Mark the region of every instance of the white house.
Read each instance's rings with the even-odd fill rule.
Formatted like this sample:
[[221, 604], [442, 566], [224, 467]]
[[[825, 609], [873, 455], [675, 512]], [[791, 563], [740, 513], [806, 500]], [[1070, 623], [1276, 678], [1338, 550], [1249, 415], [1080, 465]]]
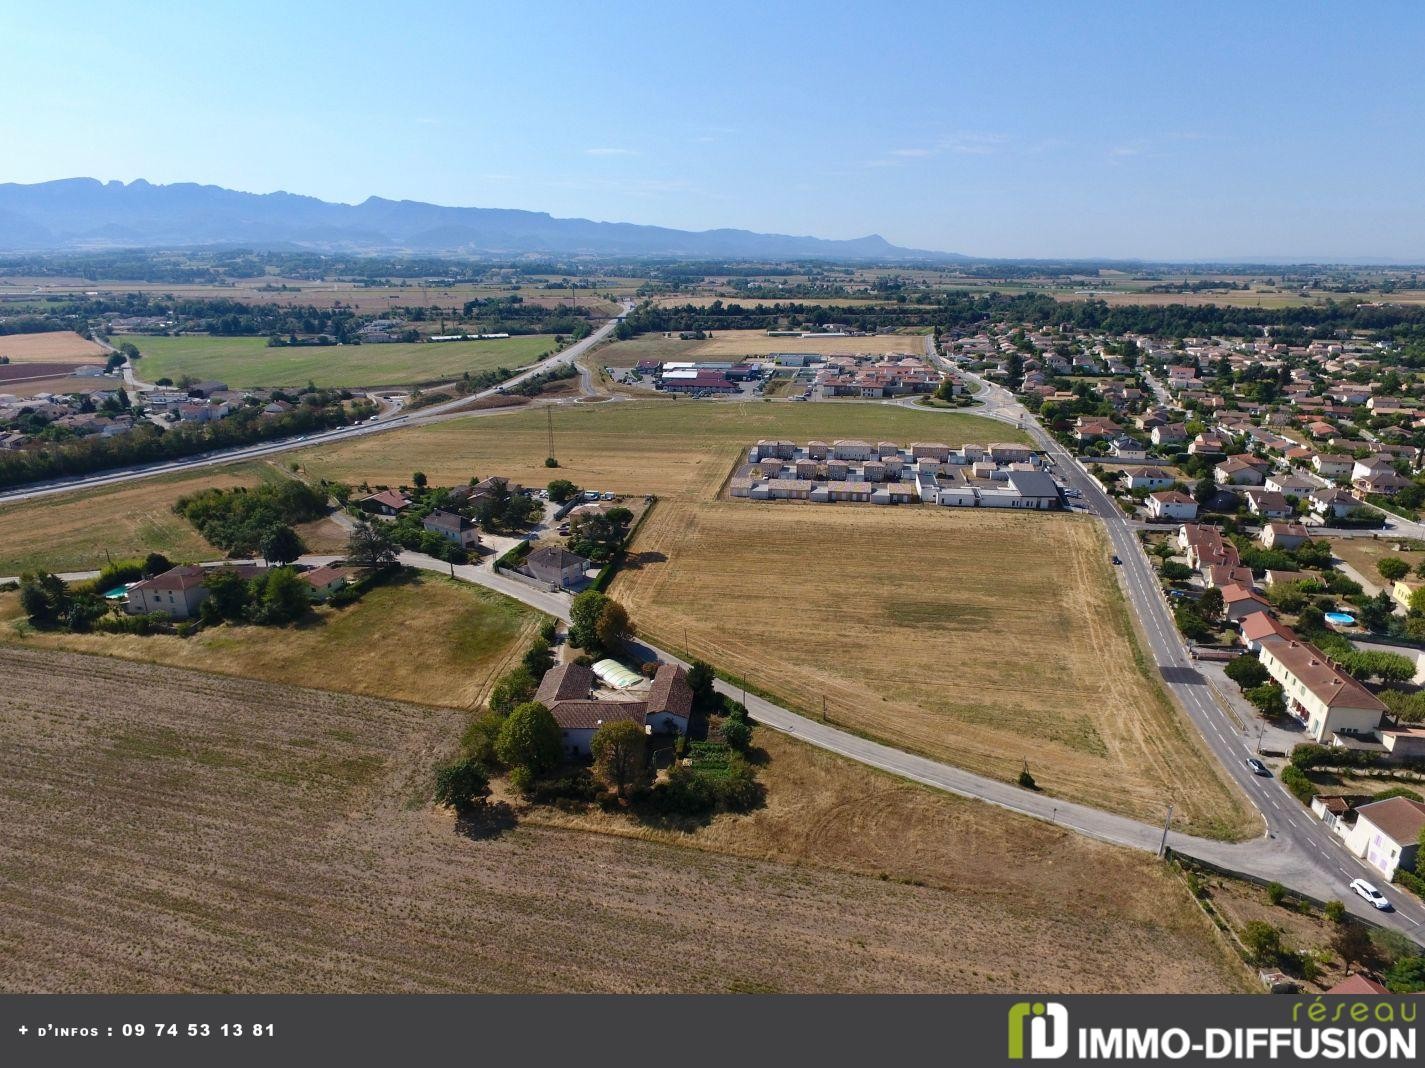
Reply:
[[1370, 734], [1377, 730], [1387, 707], [1356, 680], [1333, 664], [1325, 653], [1310, 643], [1295, 641], [1262, 643], [1258, 656], [1270, 675], [1283, 687], [1288, 712], [1305, 725], [1307, 734], [1315, 741], [1329, 743], [1333, 734]]
[[1353, 853], [1381, 872], [1387, 880], [1393, 879], [1398, 868], [1414, 869], [1421, 831], [1425, 828], [1425, 804], [1400, 796], [1358, 806], [1356, 823], [1346, 836], [1345, 843]]
[[1164, 520], [1180, 520], [1191, 521], [1197, 517], [1198, 504], [1193, 497], [1176, 490], [1168, 490], [1150, 494], [1147, 500], [1147, 510], [1150, 518]]

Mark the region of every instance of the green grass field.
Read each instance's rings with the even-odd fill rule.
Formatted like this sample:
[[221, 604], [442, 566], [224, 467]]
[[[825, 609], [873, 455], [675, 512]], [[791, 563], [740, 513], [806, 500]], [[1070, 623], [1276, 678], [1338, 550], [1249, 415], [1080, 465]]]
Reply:
[[220, 380], [235, 388], [262, 386], [301, 386], [310, 381], [322, 387], [366, 387], [413, 384], [505, 367], [514, 368], [531, 363], [555, 347], [552, 335], [531, 335], [496, 340], [407, 344], [401, 343], [314, 347], [268, 347], [265, 338], [190, 336], [132, 338], [143, 354], [136, 367], [139, 378], [151, 382], [166, 377], [176, 381], [185, 373], [201, 380]]

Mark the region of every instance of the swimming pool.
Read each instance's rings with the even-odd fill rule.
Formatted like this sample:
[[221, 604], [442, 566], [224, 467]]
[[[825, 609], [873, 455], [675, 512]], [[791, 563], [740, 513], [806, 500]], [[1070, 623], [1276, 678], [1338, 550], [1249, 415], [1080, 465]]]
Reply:
[[1343, 626], [1355, 626], [1356, 620], [1352, 615], [1340, 612], [1327, 612], [1324, 617], [1326, 621], [1334, 625]]

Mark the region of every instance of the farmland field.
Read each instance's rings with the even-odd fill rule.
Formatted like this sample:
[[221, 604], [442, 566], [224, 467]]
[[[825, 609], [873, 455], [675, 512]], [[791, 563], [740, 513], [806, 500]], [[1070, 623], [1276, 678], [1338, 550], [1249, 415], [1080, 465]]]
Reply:
[[[12, 992], [987, 991], [1039, 986], [1068, 991], [1243, 991], [1245, 978], [1177, 883], [1152, 862], [997, 810], [897, 783], [788, 741], [772, 740], [767, 775], [782, 800], [721, 830], [733, 855], [611, 834], [591, 834], [523, 821], [490, 836], [459, 833], [449, 817], [423, 804], [432, 764], [450, 750], [464, 720], [462, 712], [231, 679], [104, 658], [0, 647], [0, 667], [8, 681], [0, 817], [0, 989]], [[752, 853], [778, 852], [778, 839], [798, 844], [779, 862]]]
[[244, 463], [190, 473], [182, 473], [101, 487], [76, 495], [58, 495], [16, 504], [0, 505], [0, 577], [38, 568], [59, 572], [90, 570], [103, 566], [106, 552], [116, 559], [141, 557], [150, 552], [161, 552], [175, 560], [215, 559], [224, 555], [201, 537], [188, 522], [172, 512], [172, 505], [179, 497], [209, 486], [225, 488], [254, 485], [264, 478], [280, 477], [272, 468], [260, 463]]
[[767, 436], [802, 441], [818, 437], [868, 437], [895, 441], [932, 440], [954, 443], [1028, 440], [1013, 427], [972, 416], [874, 404], [837, 404], [740, 403], [659, 400], [559, 407], [552, 412], [558, 471], [543, 467], [547, 451], [546, 411], [534, 410], [443, 422], [347, 442], [313, 446], [296, 453], [310, 475], [347, 481], [398, 484], [419, 468], [437, 485], [464, 482], [472, 475], [503, 474], [527, 485], [542, 486], [554, 477], [569, 478], [583, 487], [622, 493], [711, 498], [728, 475], [734, 458], [750, 443]]
[[318, 386], [386, 386], [425, 382], [504, 367], [513, 368], [532, 363], [555, 347], [551, 335], [533, 335], [482, 341], [315, 346], [269, 347], [265, 338], [188, 335], [177, 337], [131, 337], [143, 355], [137, 365], [137, 375], [150, 382], [165, 377], [175, 380], [185, 374], [201, 380], [219, 380], [233, 387], [278, 386], [301, 386], [312, 380]]
[[1001, 779], [1013, 779], [1026, 761], [1041, 790], [1152, 821], [1171, 800], [1191, 832], [1230, 836], [1254, 829], [1242, 800], [1217, 769], [1187, 722], [1138, 668], [1100, 527], [1086, 519], [980, 510], [816, 506], [721, 500], [661, 503], [641, 530], [628, 567], [611, 588], [650, 639], [681, 650], [685, 631], [690, 650], [810, 715], [820, 715], [823, 698], [831, 721], [898, 746]]
[[76, 364], [101, 364], [106, 362], [107, 354], [101, 346], [71, 331], [57, 331], [36, 333], [0, 335], [0, 356], [8, 357], [12, 364], [54, 362]]
[[358, 603], [338, 609], [319, 607], [312, 618], [292, 628], [223, 625], [205, 628], [194, 637], [30, 632], [22, 637], [14, 628], [21, 616], [17, 594], [0, 594], [0, 640], [103, 655], [351, 693], [467, 708], [477, 704], [491, 676], [512, 656], [518, 656], [541, 617], [518, 602], [474, 586], [433, 575], [416, 574], [399, 583], [369, 589]]

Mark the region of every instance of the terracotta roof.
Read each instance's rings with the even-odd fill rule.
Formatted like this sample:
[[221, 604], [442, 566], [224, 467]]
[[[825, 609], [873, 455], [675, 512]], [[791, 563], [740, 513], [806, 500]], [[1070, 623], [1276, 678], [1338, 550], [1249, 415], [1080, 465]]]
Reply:
[[1357, 806], [1358, 818], [1366, 818], [1383, 833], [1398, 844], [1407, 846], [1418, 842], [1421, 832], [1425, 827], [1425, 803], [1417, 802], [1402, 796], [1398, 796]]
[[1244, 638], [1250, 641], [1259, 641], [1275, 638], [1285, 641], [1297, 641], [1296, 633], [1280, 622], [1268, 611], [1252, 612], [1241, 620], [1241, 632]]
[[350, 569], [345, 567], [332, 565], [325, 565], [303, 573], [299, 576], [305, 581], [315, 587], [323, 587], [338, 579], [349, 579], [354, 572]]
[[405, 495], [395, 490], [387, 489], [371, 495], [363, 499], [361, 503], [371, 502], [387, 506], [398, 510], [409, 506], [410, 502]]
[[554, 666], [545, 673], [536, 691], [534, 699], [552, 708], [555, 702], [587, 698], [593, 689], [594, 674], [590, 668], [584, 665], [573, 663], [565, 663]]
[[1232, 582], [1222, 587], [1221, 591], [1224, 603], [1229, 605], [1247, 600], [1251, 600], [1266, 604], [1253, 590], [1238, 583]]
[[1370, 994], [1389, 994], [1388, 988], [1376, 981], [1358, 973], [1350, 976], [1324, 992], [1328, 994], [1359, 995]]
[[647, 708], [645, 702], [585, 700], [561, 700], [549, 708], [560, 729], [595, 729], [606, 723], [630, 721], [642, 726], [646, 722]]
[[203, 585], [206, 573], [202, 567], [195, 565], [180, 565], [137, 584], [130, 589], [182, 591]]
[[1357, 681], [1332, 664], [1326, 654], [1312, 644], [1298, 640], [1272, 644], [1270, 653], [1316, 697], [1329, 707], [1340, 706], [1385, 711], [1386, 706]]
[[651, 713], [668, 712], [685, 719], [691, 714], [693, 693], [686, 679], [686, 674], [682, 668], [676, 665], [663, 663], [659, 665], [648, 694], [647, 707]]

